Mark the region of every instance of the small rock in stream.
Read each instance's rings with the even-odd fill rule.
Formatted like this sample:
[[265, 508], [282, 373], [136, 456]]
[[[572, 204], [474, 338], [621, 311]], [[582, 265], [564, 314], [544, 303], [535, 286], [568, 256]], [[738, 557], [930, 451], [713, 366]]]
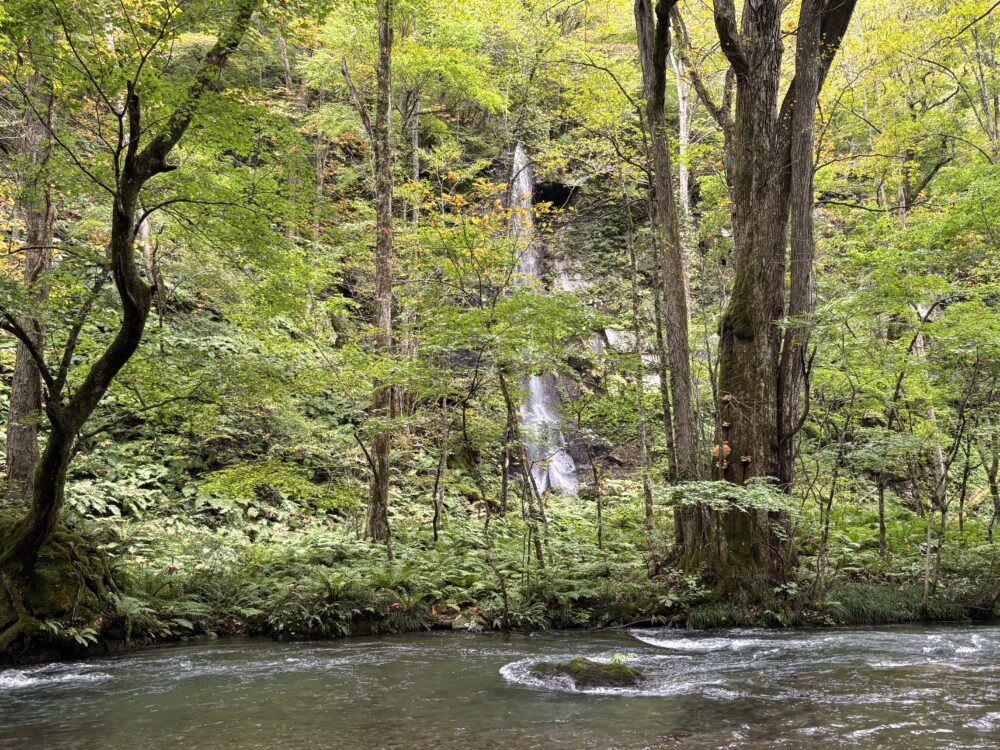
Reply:
[[577, 689], [612, 687], [616, 688], [637, 686], [645, 679], [645, 675], [639, 670], [628, 666], [618, 661], [607, 663], [597, 662], [581, 657], [576, 657], [567, 661], [559, 662], [541, 662], [531, 668], [532, 674], [540, 678], [569, 677]]

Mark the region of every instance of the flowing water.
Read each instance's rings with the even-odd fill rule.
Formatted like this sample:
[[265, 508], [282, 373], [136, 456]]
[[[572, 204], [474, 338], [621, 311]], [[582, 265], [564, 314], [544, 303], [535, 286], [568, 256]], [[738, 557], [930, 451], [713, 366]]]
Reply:
[[[15, 750], [139, 750], [432, 748], [438, 750], [705, 748], [1000, 748], [1000, 626], [944, 626], [895, 628], [691, 633], [682, 631], [560, 632], [529, 635], [444, 633], [284, 644], [261, 640], [215, 642], [161, 648], [107, 659], [0, 670], [0, 748]], [[577, 655], [608, 660], [618, 653], [648, 675], [642, 689], [578, 692], [557, 680], [543, 681], [531, 677], [530, 664]]]
[[[534, 481], [539, 492], [551, 491], [574, 494], [578, 489], [575, 461], [566, 451], [560, 416], [560, 401], [555, 377], [549, 374], [532, 374], [523, 383], [528, 396], [521, 409], [522, 423], [526, 441], [526, 449]], [[535, 234], [533, 210], [534, 179], [529, 159], [522, 145], [518, 143], [515, 148], [512, 171], [510, 205], [511, 210], [510, 225], [512, 235], [520, 245], [517, 270], [524, 280], [540, 278], [540, 267]]]

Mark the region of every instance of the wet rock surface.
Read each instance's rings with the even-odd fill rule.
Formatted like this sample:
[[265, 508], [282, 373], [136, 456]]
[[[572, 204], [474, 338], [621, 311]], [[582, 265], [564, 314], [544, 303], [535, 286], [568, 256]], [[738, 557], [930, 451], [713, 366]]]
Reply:
[[641, 684], [645, 676], [641, 671], [616, 660], [607, 663], [599, 662], [581, 657], [577, 657], [569, 660], [557, 662], [540, 662], [532, 667], [532, 673], [539, 678], [565, 677], [572, 680], [574, 687], [579, 689], [635, 687]]

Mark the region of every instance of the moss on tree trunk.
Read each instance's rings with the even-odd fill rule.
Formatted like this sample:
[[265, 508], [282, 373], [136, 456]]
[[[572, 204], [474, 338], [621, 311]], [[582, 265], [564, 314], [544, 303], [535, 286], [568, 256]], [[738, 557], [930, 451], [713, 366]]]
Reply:
[[[92, 543], [78, 533], [60, 526], [40, 551], [36, 563], [30, 571], [19, 571], [14, 576], [4, 569], [3, 588], [0, 592], [0, 660], [17, 659], [30, 651], [37, 652], [43, 644], [45, 649], [72, 650], [80, 645], [73, 636], [85, 630], [97, 635], [101, 633], [108, 623], [107, 615], [111, 608], [111, 594], [116, 588], [107, 559]], [[13, 524], [0, 521], [0, 538], [9, 539]]]

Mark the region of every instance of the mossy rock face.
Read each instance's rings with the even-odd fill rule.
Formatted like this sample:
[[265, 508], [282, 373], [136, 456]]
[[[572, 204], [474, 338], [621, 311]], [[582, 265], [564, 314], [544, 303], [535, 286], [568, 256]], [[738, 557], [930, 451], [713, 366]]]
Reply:
[[645, 675], [639, 670], [616, 661], [608, 663], [597, 662], [581, 657], [576, 657], [567, 661], [559, 662], [544, 662], [534, 665], [531, 671], [538, 678], [567, 677], [571, 679], [575, 688], [585, 689], [609, 687], [616, 688], [636, 687], [645, 680]]

